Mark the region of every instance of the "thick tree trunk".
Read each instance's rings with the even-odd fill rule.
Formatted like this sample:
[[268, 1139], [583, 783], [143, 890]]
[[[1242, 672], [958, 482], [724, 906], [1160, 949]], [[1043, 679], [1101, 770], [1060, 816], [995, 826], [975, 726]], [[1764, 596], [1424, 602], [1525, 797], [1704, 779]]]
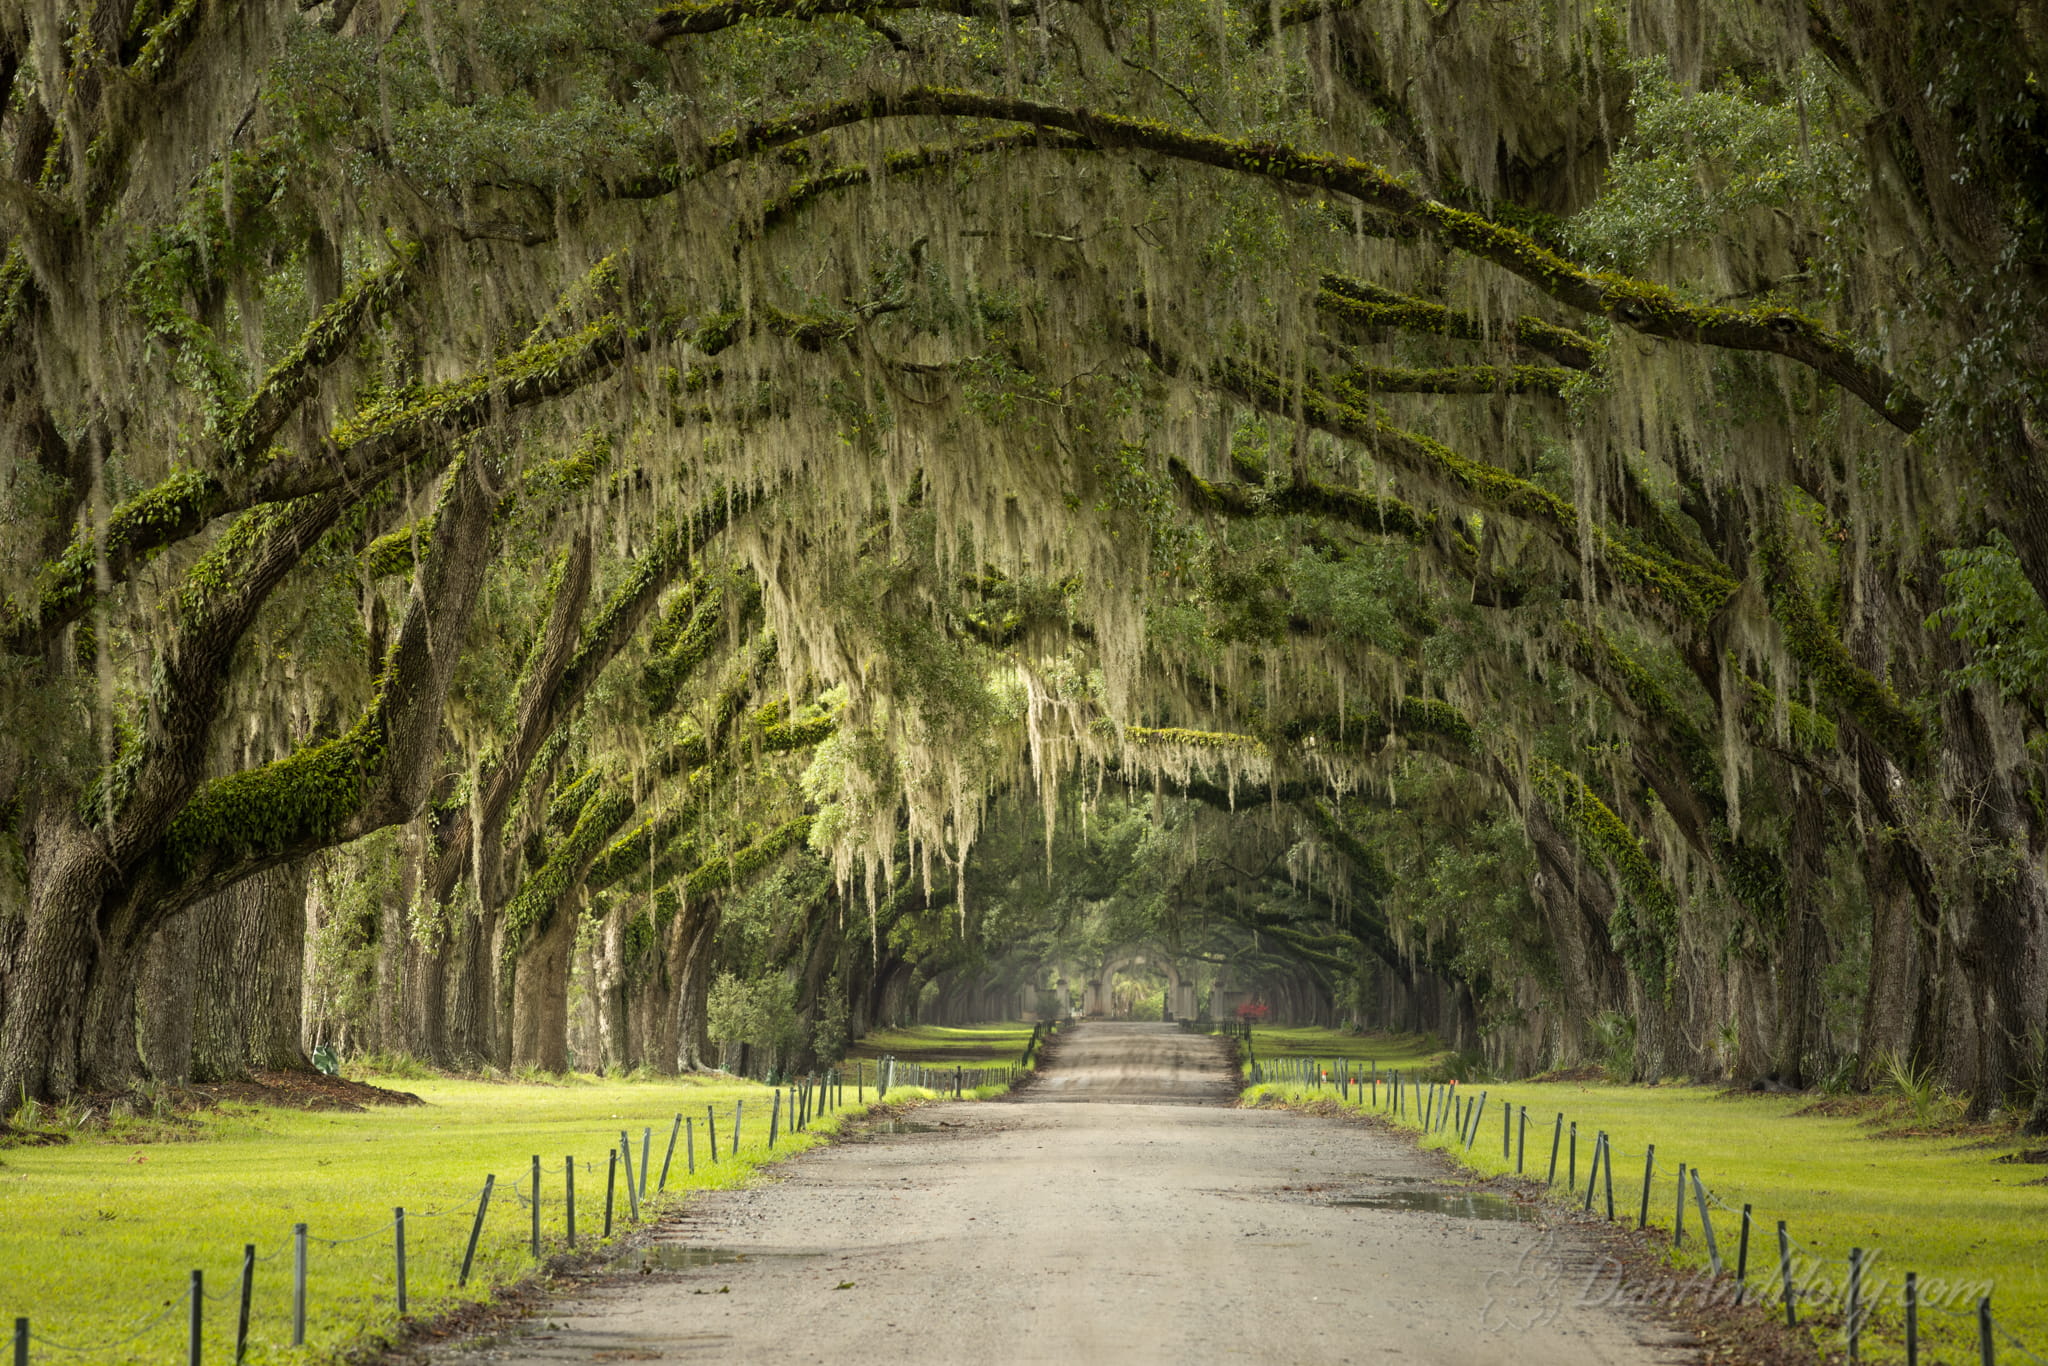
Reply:
[[674, 1073], [678, 1064], [677, 981], [685, 946], [674, 943], [685, 917], [675, 910], [663, 915], [659, 898], [647, 909], [647, 933], [636, 941], [641, 946], [621, 962], [621, 1009], [635, 1062], [665, 1074]]
[[102, 956], [93, 923], [113, 876], [111, 858], [99, 833], [82, 827], [62, 806], [38, 813], [28, 824], [29, 907], [7, 986], [6, 1015], [0, 1022], [0, 1096], [42, 1098], [68, 1094], [89, 1081], [80, 1047], [84, 997]]
[[441, 955], [447, 980], [445, 993], [448, 1023], [445, 1064], [458, 1067], [472, 1067], [488, 1063], [502, 1067], [509, 1064], [509, 1030], [504, 1027], [505, 1010], [499, 998], [498, 945], [500, 916], [464, 914], [456, 917]]
[[567, 1070], [567, 1013], [570, 959], [574, 943], [577, 916], [567, 905], [557, 906], [547, 925], [531, 938], [514, 963], [512, 979], [512, 1065], [518, 1068], [535, 1068], [558, 1074]]
[[712, 1050], [708, 1029], [708, 995], [712, 975], [719, 910], [715, 903], [688, 907], [677, 916], [677, 941], [680, 952], [673, 962], [676, 987], [676, 1055], [678, 1071], [703, 1070], [711, 1065]]
[[192, 1075], [197, 1081], [229, 1080], [264, 1071], [302, 1070], [309, 1066], [301, 1044], [304, 944], [308, 874], [304, 861], [263, 871], [196, 904], [181, 916], [192, 924], [195, 995], [193, 1020]]
[[1559, 968], [1563, 994], [1561, 1043], [1565, 1054], [1556, 1060], [1567, 1065], [1583, 1057], [1591, 1021], [1602, 1012], [1628, 1008], [1627, 975], [1605, 929], [1614, 909], [1614, 894], [1603, 875], [1589, 864], [1536, 800], [1526, 797], [1522, 802], [1523, 822], [1538, 859], [1538, 871], [1531, 887], [1532, 897], [1542, 914]]
[[[451, 937], [440, 928], [423, 929], [408, 924], [396, 956], [401, 989], [394, 1047], [417, 1059], [439, 1061], [448, 1055], [446, 995]], [[424, 816], [405, 823], [399, 842], [404, 869], [401, 884], [403, 912], [422, 903], [430, 873], [431, 821]]]
[[151, 939], [145, 952], [137, 998], [137, 1026], [142, 1066], [153, 1080], [180, 1086], [194, 1079], [195, 1031], [194, 1011], [201, 963], [200, 930], [196, 922], [204, 903], [168, 918]]
[[1803, 1090], [1812, 1080], [1809, 1067], [1818, 1032], [1819, 981], [1825, 954], [1825, 935], [1818, 916], [1825, 876], [1825, 814], [1821, 794], [1809, 784], [1790, 795], [1784, 935], [1777, 949], [1777, 1016], [1772, 1076], [1785, 1086]]
[[589, 984], [594, 1011], [593, 1032], [599, 1065], [631, 1068], [641, 1061], [633, 1039], [626, 999], [624, 956], [626, 929], [633, 907], [633, 897], [615, 896], [607, 899], [604, 916], [589, 955]]
[[1874, 829], [1863, 838], [1864, 881], [1871, 909], [1869, 971], [1859, 1026], [1856, 1088], [1865, 1091], [1882, 1080], [1887, 1057], [1895, 1056], [1916, 1068], [1921, 1062], [1918, 1036], [1927, 966], [1915, 895], [1906, 880], [1894, 842]]
[[2040, 1027], [2044, 940], [2048, 933], [2048, 870], [2042, 866], [2048, 823], [2030, 802], [2035, 774], [2031, 765], [2008, 766], [2000, 751], [2017, 749], [2017, 736], [2000, 745], [1995, 731], [2005, 720], [1998, 702], [1969, 690], [1952, 695], [1945, 717], [1947, 777], [1955, 806], [1972, 811], [1971, 848], [1967, 867], [1951, 873], [1961, 892], [1952, 913], [1956, 965], [1975, 1028], [1975, 1082], [1970, 1101], [1970, 1116], [1980, 1119], [1999, 1107], [2032, 1067], [2033, 1031]]
[[100, 942], [87, 979], [77, 1047], [82, 1064], [80, 1078], [81, 1088], [91, 1091], [119, 1091], [131, 1085], [142, 1072], [138, 1018], [138, 996], [145, 950], [154, 925], [145, 930], [143, 910], [132, 893], [110, 895], [111, 907], [101, 909]]

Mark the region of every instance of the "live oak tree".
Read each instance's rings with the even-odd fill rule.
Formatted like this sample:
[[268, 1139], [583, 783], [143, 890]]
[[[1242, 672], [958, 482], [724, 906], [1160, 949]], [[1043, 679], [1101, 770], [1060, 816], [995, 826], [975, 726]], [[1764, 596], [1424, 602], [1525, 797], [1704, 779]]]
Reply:
[[[714, 968], [791, 974], [807, 1019], [835, 992], [864, 1021], [934, 984], [952, 1009], [1064, 943], [974, 870], [1030, 817], [1048, 842], [1076, 791], [1157, 790], [1155, 821], [1235, 857], [1166, 859], [1148, 911], [1199, 954], [1248, 953], [1301, 1010], [1374, 1009], [1478, 1038], [1511, 1068], [1580, 1057], [1635, 1021], [1629, 1071], [1868, 1081], [1889, 1056], [1969, 1090], [1979, 1111], [2047, 1093], [2048, 802], [2039, 662], [2048, 656], [2039, 14], [2032, 6], [1689, 5], [928, 3], [170, 3], [27, 7], [4, 16], [6, 509], [0, 1086], [39, 1095], [275, 1056], [244, 1042], [180, 1045], [165, 960], [278, 957], [294, 878], [314, 880], [313, 919], [373, 973], [380, 1045], [451, 1060], [562, 1066], [576, 961], [614, 1062], [695, 1065]], [[283, 877], [281, 925], [229, 934], [248, 885]], [[747, 898], [807, 860], [770, 935]], [[364, 877], [391, 889], [373, 915], [328, 913]]]

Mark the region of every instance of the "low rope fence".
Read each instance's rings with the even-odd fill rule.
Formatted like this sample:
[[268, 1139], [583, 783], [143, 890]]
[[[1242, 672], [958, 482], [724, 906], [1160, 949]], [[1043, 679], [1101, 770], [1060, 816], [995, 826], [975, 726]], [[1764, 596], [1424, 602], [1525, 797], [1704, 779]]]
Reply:
[[[1852, 1247], [1845, 1258], [1820, 1258], [1795, 1250], [1785, 1220], [1777, 1220], [1761, 1285], [1752, 1276], [1752, 1250], [1759, 1219], [1750, 1203], [1734, 1208], [1710, 1189], [1698, 1169], [1678, 1161], [1670, 1191], [1673, 1247], [1686, 1247], [1689, 1211], [1699, 1245], [1707, 1257], [1707, 1286], [1702, 1298], [1738, 1304], [1778, 1302], [1788, 1327], [1799, 1327], [1802, 1305], [1810, 1314], [1838, 1306], [1848, 1361], [1862, 1361], [1864, 1341], [1875, 1324], [1898, 1325], [1908, 1366], [1918, 1366], [1924, 1346], [1922, 1328], [1929, 1314], [1963, 1322], [1981, 1366], [1994, 1366], [2001, 1358], [2047, 1364], [2048, 1360], [1995, 1321], [1990, 1284], [1929, 1280], [1909, 1270], [1895, 1286], [1872, 1276], [1880, 1249]], [[1473, 1152], [1486, 1124], [1488, 1093], [1462, 1094], [1458, 1083], [1426, 1081], [1379, 1069], [1376, 1061], [1326, 1060], [1304, 1057], [1248, 1062], [1248, 1081], [1333, 1092], [1340, 1103], [1383, 1112], [1391, 1122], [1415, 1126], [1426, 1136], [1448, 1136], [1452, 1155]], [[1566, 1202], [1608, 1221], [1649, 1230], [1659, 1173], [1655, 1143], [1638, 1154], [1614, 1147], [1604, 1129], [1582, 1135], [1578, 1124], [1559, 1110], [1553, 1120], [1547, 1160], [1542, 1150], [1539, 1115], [1537, 1158], [1546, 1187], [1555, 1193], [1562, 1164]], [[1495, 1109], [1501, 1120], [1501, 1155], [1517, 1176], [1533, 1177], [1528, 1158], [1529, 1107], [1503, 1103]], [[1715, 1225], [1715, 1209], [1735, 1224], [1734, 1266], [1728, 1267]], [[1625, 1190], [1618, 1213], [1614, 1184], [1617, 1163], [1631, 1175], [1641, 1160], [1640, 1191]], [[1579, 1184], [1581, 1138], [1586, 1138], [1587, 1166], [1583, 1188]]]
[[[409, 1315], [419, 1250], [408, 1238], [420, 1221], [451, 1219], [462, 1240], [429, 1254], [445, 1269], [454, 1269], [454, 1289], [465, 1289], [472, 1277], [494, 1198], [503, 1209], [505, 1190], [526, 1214], [526, 1254], [533, 1264], [592, 1243], [588, 1206], [579, 1227], [577, 1178], [593, 1181], [602, 1169], [604, 1194], [595, 1240], [611, 1240], [618, 1222], [644, 1223], [658, 1125], [642, 1125], [636, 1154], [631, 1128], [622, 1129], [602, 1160], [565, 1155], [559, 1168], [536, 1153], [522, 1172], [484, 1174], [474, 1207], [394, 1208], [390, 1219], [337, 1237], [315, 1236], [308, 1222], [295, 1223], [285, 1239], [260, 1256], [257, 1243], [245, 1244], [234, 1289], [221, 1295], [207, 1290], [204, 1270], [193, 1268], [188, 1282], [160, 1311], [100, 1342], [80, 1343], [38, 1332], [27, 1315], [13, 1319], [11, 1366], [70, 1357], [98, 1359], [157, 1335], [168, 1340], [167, 1321], [182, 1318], [177, 1345], [189, 1366], [202, 1363], [207, 1304], [227, 1306], [234, 1318], [233, 1362], [243, 1363], [251, 1344], [251, 1315], [261, 1266], [289, 1258], [289, 1347], [304, 1347], [315, 1306], [310, 1288], [317, 1248], [336, 1249], [375, 1239], [389, 1240], [389, 1300], [401, 1320]], [[754, 1155], [767, 1156], [791, 1134], [807, 1132], [820, 1118], [867, 1109], [870, 1089], [879, 1104], [893, 1090], [914, 1086], [960, 1097], [984, 1086], [1013, 1085], [1028, 1073], [1028, 1066], [935, 1067], [884, 1058], [871, 1069], [866, 1062], [779, 1082], [770, 1089], [766, 1118], [745, 1119], [745, 1097], [735, 1099], [721, 1129], [719, 1107], [706, 1105], [699, 1131], [695, 1113], [674, 1112], [662, 1151], [651, 1197], [664, 1196], [672, 1171], [691, 1177], [698, 1172], [700, 1138], [710, 1164], [740, 1157], [747, 1134], [756, 1134]], [[543, 1181], [558, 1171], [557, 1192], [551, 1195]], [[1043, 1042], [1035, 1030], [1028, 1060]], [[166, 1351], [150, 1350], [155, 1360], [175, 1359]]]

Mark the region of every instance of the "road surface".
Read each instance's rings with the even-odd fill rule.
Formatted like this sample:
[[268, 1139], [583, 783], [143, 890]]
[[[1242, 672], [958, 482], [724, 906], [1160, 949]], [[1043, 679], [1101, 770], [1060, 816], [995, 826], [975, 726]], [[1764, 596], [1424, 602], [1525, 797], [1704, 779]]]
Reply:
[[1237, 1108], [1220, 1041], [1162, 1026], [1086, 1023], [1064, 1036], [1024, 1102], [922, 1106], [890, 1132], [828, 1146], [777, 1169], [781, 1178], [748, 1190], [708, 1193], [662, 1226], [645, 1262], [585, 1280], [571, 1297], [516, 1330], [437, 1352], [436, 1362], [584, 1363], [638, 1361], [746, 1363], [1337, 1362], [1592, 1364], [1687, 1362], [1693, 1355], [1662, 1328], [1580, 1299], [1599, 1269], [1591, 1240], [1525, 1204], [1444, 1184], [1438, 1160], [1356, 1121]]

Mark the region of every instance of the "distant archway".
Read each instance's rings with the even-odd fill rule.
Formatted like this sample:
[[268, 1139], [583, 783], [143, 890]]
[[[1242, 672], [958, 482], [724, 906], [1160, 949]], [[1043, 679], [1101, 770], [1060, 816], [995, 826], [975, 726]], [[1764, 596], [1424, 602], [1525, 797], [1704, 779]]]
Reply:
[[1085, 985], [1083, 1016], [1106, 1017], [1114, 1013], [1113, 987], [1116, 973], [1131, 967], [1155, 968], [1166, 975], [1165, 1011], [1170, 1018], [1189, 1018], [1196, 1013], [1195, 986], [1182, 972], [1176, 955], [1153, 943], [1122, 946], [1107, 955], [1100, 969]]

